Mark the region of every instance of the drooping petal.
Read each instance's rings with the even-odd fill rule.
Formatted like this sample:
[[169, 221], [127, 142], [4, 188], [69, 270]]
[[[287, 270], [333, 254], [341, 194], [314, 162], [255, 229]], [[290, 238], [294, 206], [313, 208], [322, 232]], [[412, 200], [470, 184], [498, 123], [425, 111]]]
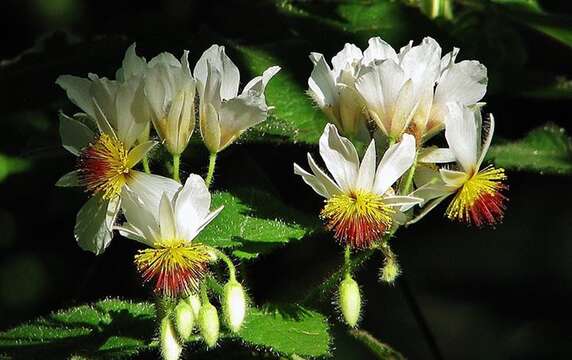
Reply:
[[419, 204], [423, 202], [422, 198], [411, 195], [409, 196], [388, 196], [384, 197], [384, 204], [396, 207], [407, 206], [413, 206]]
[[383, 194], [412, 166], [415, 156], [416, 148], [415, 139], [412, 135], [404, 134], [400, 142], [391, 146], [385, 153], [377, 169], [373, 190], [376, 194]]
[[111, 200], [107, 201], [102, 200], [100, 196], [93, 196], [87, 201], [77, 214], [74, 232], [77, 243], [83, 250], [90, 251], [98, 255], [105, 251], [113, 237], [112, 228], [119, 210], [120, 201], [117, 197]]
[[263, 98], [255, 96], [243, 95], [224, 102], [221, 106], [219, 114], [219, 120], [221, 132], [220, 145], [219, 151], [228, 146], [246, 130], [255, 125], [262, 122], [266, 119], [268, 109]]
[[294, 163], [294, 173], [301, 176], [304, 182], [308, 185], [318, 194], [326, 199], [330, 197], [330, 193], [320, 179], [316, 176], [306, 171], [298, 165], [299, 164]]
[[454, 162], [456, 159], [454, 154], [451, 149], [447, 148], [439, 148], [435, 146], [431, 146], [433, 147], [423, 148], [418, 155], [418, 161], [422, 163], [445, 163]]
[[474, 113], [466, 108], [457, 103], [448, 103], [448, 112], [446, 118], [446, 123], [445, 136], [450, 148], [453, 152], [457, 160], [466, 173], [470, 173], [474, 171], [477, 163], [477, 142], [481, 140], [477, 140], [477, 127]]
[[224, 206], [220, 206], [220, 207], [211, 212], [204, 218], [202, 220], [201, 224], [196, 229], [194, 233], [190, 233], [188, 236], [187, 240], [190, 241], [194, 239], [211, 221], [213, 221], [224, 208]]
[[[494, 132], [495, 126], [495, 122], [493, 114], [490, 114], [487, 126], [481, 126], [482, 131], [486, 131], [485, 138], [480, 150], [480, 154], [479, 159], [475, 168], [479, 169], [483, 162], [491, 144]], [[478, 114], [480, 118], [480, 111]]]
[[463, 185], [469, 177], [469, 176], [466, 172], [446, 169], [440, 169], [439, 172], [444, 183], [454, 188], [457, 188]]
[[130, 169], [140, 162], [151, 149], [159, 143], [156, 141], [147, 141], [136, 146], [130, 150], [128, 154], [126, 166]]
[[326, 190], [329, 195], [325, 197], [330, 197], [335, 195], [341, 192], [341, 188], [318, 166], [312, 156], [308, 152], [307, 157], [309, 166], [316, 178], [322, 183]]
[[340, 136], [336, 127], [331, 124], [327, 124], [319, 141], [319, 146], [320, 154], [327, 168], [335, 180], [342, 190], [350, 189], [356, 183], [359, 161], [358, 155], [356, 150], [352, 143], [347, 139]]
[[59, 113], [60, 124], [59, 129], [63, 147], [71, 153], [78, 156], [82, 150], [92, 142], [95, 138], [94, 132], [87, 126], [81, 122], [62, 113]]
[[264, 92], [267, 85], [270, 80], [275, 75], [282, 69], [278, 66], [272, 66], [265, 70], [262, 75], [254, 78], [243, 88], [242, 94], [248, 94], [253, 93], [253, 95], [264, 96]]
[[57, 78], [56, 83], [58, 85], [65, 90], [68, 97], [73, 103], [90, 116], [95, 117], [95, 114], [90, 93], [91, 82], [89, 79], [68, 75], [62, 75]]

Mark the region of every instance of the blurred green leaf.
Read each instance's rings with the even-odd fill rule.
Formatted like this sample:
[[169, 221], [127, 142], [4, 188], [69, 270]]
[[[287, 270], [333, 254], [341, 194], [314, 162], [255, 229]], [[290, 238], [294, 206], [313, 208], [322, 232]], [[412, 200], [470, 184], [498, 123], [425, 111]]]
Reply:
[[349, 332], [355, 339], [359, 341], [363, 344], [375, 355], [377, 359], [388, 360], [403, 360], [405, 359], [400, 353], [396, 351], [388, 345], [381, 342], [369, 333], [363, 330], [356, 329]]
[[35, 358], [39, 359], [68, 358], [75, 356], [84, 356], [90, 358], [121, 359], [133, 357], [142, 351], [150, 349], [149, 343], [154, 333], [154, 309], [152, 305], [147, 303], [136, 303], [114, 299], [106, 299], [91, 305], [85, 305], [62, 311], [55, 312], [50, 315], [16, 327], [10, 330], [0, 333], [0, 358], [4, 354], [14, 359], [26, 359]]
[[568, 99], [572, 98], [572, 80], [568, 79], [569, 78], [563, 76], [555, 77], [555, 80], [550, 83], [536, 88], [525, 90], [521, 95], [534, 98], [553, 99]]
[[31, 165], [29, 161], [23, 159], [12, 157], [7, 156], [0, 153], [0, 182], [4, 181], [8, 176], [19, 173], [23, 172], [29, 169]]
[[552, 124], [548, 124], [531, 131], [527, 136], [520, 140], [500, 145], [492, 146], [488, 153], [487, 158], [498, 166], [508, 169], [522, 170], [554, 174], [567, 174], [572, 173], [572, 141], [567, 135], [564, 129]]
[[224, 209], [217, 218], [202, 231], [196, 240], [209, 245], [222, 248], [232, 248], [235, 256], [244, 259], [252, 259], [263, 253], [267, 252], [278, 246], [284, 245], [293, 240], [300, 240], [312, 230], [312, 224], [300, 225], [307, 221], [303, 215], [292, 209], [276, 198], [262, 191], [252, 188], [231, 194], [227, 192], [220, 192], [213, 194], [213, 208], [224, 205]]
[[268, 307], [262, 310], [252, 309], [248, 315], [239, 335], [246, 343], [267, 348], [280, 354], [304, 356], [327, 356], [330, 351], [329, 347], [330, 343], [329, 327], [326, 318], [321, 314], [297, 305], [285, 305], [274, 307]]

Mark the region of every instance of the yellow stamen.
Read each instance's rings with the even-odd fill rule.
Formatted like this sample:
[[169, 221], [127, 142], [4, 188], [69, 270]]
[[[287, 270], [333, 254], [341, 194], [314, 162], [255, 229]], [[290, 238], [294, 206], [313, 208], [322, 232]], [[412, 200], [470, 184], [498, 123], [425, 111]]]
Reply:
[[337, 195], [327, 200], [325, 205], [320, 215], [322, 219], [326, 220], [326, 228], [334, 232], [336, 239], [358, 248], [368, 247], [391, 226], [392, 219], [391, 215], [394, 213], [394, 209], [384, 203], [382, 195], [360, 190], [356, 190], [348, 193]]
[[139, 251], [135, 258], [135, 263], [145, 282], [153, 280], [155, 284], [155, 292], [170, 297], [176, 297], [183, 294], [187, 294], [197, 292], [200, 282], [205, 275], [210, 257], [207, 246], [199, 244], [193, 244], [184, 240], [173, 239], [162, 241], [156, 244], [155, 248], [151, 248]]
[[118, 196], [128, 177], [130, 169], [127, 165], [127, 158], [128, 152], [122, 142], [106, 134], [102, 134], [95, 142], [91, 144], [82, 151], [79, 157], [80, 180], [87, 190], [93, 194], [102, 193], [104, 199], [111, 199]]

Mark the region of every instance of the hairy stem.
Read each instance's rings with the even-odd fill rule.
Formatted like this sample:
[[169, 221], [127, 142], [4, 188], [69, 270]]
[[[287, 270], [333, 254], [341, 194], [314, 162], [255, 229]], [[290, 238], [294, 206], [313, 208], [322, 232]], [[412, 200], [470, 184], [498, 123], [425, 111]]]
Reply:
[[173, 157], [173, 167], [172, 172], [173, 170], [172, 176], [174, 180], [180, 183], [180, 155], [178, 154], [174, 154]]
[[236, 269], [232, 261], [226, 254], [221, 251], [217, 249], [214, 249], [216, 254], [220, 259], [224, 261], [228, 269], [229, 273], [229, 281], [236, 281]]
[[149, 160], [147, 155], [145, 155], [142, 162], [143, 164], [143, 168], [146, 174], [151, 174], [150, 166], [149, 164]]
[[206, 182], [207, 188], [209, 188], [212, 183], [214, 175], [216, 162], [217, 154], [218, 153], [211, 153], [209, 157], [209, 163], [208, 170], [205, 182]]

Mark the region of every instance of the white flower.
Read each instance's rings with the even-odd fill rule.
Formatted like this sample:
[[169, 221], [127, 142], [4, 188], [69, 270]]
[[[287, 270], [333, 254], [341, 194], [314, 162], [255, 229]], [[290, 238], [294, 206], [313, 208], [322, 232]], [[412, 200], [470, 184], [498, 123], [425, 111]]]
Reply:
[[172, 154], [179, 155], [184, 151], [195, 128], [195, 82], [190, 70], [188, 60], [188, 50], [184, 52], [179, 62], [171, 53], [163, 53], [150, 60], [145, 78], [145, 93], [152, 110], [152, 120], [156, 130], [160, 137], [165, 143], [167, 150]]
[[313, 70], [308, 81], [309, 90], [308, 92], [315, 102], [326, 115], [329, 121], [336, 125], [343, 134], [360, 138], [369, 139], [366, 119], [363, 112], [364, 105], [362, 100], [355, 88], [355, 82], [363, 56], [362, 52], [356, 45], [346, 43], [344, 47], [332, 60], [333, 69], [330, 68], [322, 54], [314, 52], [310, 54], [310, 58], [314, 65]]
[[226, 54], [223, 46], [214, 45], [205, 51], [195, 66], [193, 73], [197, 83], [197, 87], [200, 99], [199, 112], [200, 130], [205, 144], [211, 153], [217, 153], [231, 144], [247, 129], [265, 120], [269, 109], [266, 103], [264, 94], [265, 88], [270, 79], [279, 71], [280, 67], [274, 66], [269, 68], [260, 76], [256, 77], [246, 84], [240, 96], [238, 93], [240, 78], [239, 70]]
[[502, 219], [506, 205], [507, 197], [502, 193], [508, 188], [504, 183], [506, 176], [503, 169], [499, 169], [489, 166], [481, 170], [481, 166], [491, 143], [494, 131], [494, 119], [491, 114], [488, 127], [483, 128], [480, 106], [476, 106], [471, 108], [450, 102], [447, 107], [445, 136], [450, 149], [439, 149], [441, 156], [432, 157], [435, 162], [446, 162], [450, 157], [449, 152], [453, 154], [456, 164], [455, 168], [445, 167], [438, 170], [423, 170], [415, 181], [420, 186], [413, 194], [422, 198], [426, 201], [433, 200], [427, 207], [432, 208], [447, 197], [454, 194], [454, 198], [446, 210], [446, 214], [449, 218], [480, 226], [484, 224], [493, 225]]
[[[143, 84], [140, 76], [130, 76], [122, 81], [109, 80], [90, 74], [88, 79], [67, 75], [60, 76], [56, 81], [67, 93], [71, 101], [83, 110], [85, 114], [78, 114], [72, 118], [61, 113], [60, 118], [60, 133], [63, 146], [78, 158], [78, 168], [62, 177], [56, 185], [61, 186], [81, 186], [93, 195], [78, 213], [75, 229], [75, 237], [80, 247], [98, 254], [102, 253], [112, 240], [112, 227], [120, 208], [124, 185], [143, 181], [147, 186], [161, 189], [179, 186], [176, 182], [133, 170], [134, 167], [157, 142], [149, 141], [133, 146], [148, 122], [143, 91]], [[131, 68], [124, 66], [124, 70]]]
[[412, 133], [421, 142], [432, 136], [443, 128], [446, 102], [455, 101], [465, 105], [471, 105], [482, 99], [486, 90], [486, 67], [475, 61], [465, 61], [454, 64], [458, 48], [441, 58], [441, 48], [434, 39], [427, 37], [419, 45], [413, 46], [411, 42], [397, 53], [388, 45], [380, 39], [370, 39], [370, 51], [366, 59], [365, 53], [356, 83], [356, 88], [365, 101], [368, 114], [388, 137], [396, 139], [404, 132]]
[[210, 212], [211, 196], [203, 179], [199, 175], [191, 174], [186, 181], [184, 186], [180, 186], [174, 193], [169, 189], [165, 191], [161, 188], [140, 188], [146, 184], [128, 184], [122, 207], [128, 223], [118, 227], [122, 235], [151, 247], [139, 252], [134, 259], [144, 281], [153, 281], [156, 292], [166, 296], [175, 297], [197, 291], [199, 283], [206, 271], [210, 256], [207, 246], [192, 243], [193, 239], [218, 215], [222, 207]]
[[312, 174], [306, 171], [294, 163], [294, 172], [302, 177], [307, 184], [326, 200], [321, 216], [326, 222], [326, 227], [334, 232], [335, 238], [353, 247], [361, 248], [369, 246], [389, 229], [399, 208], [403, 206], [419, 204], [423, 199], [407, 196], [396, 196], [392, 186], [413, 164], [415, 156], [415, 140], [413, 136], [405, 134], [400, 142], [389, 147], [378, 165], [376, 165], [375, 141], [372, 140], [360, 164], [356, 149], [348, 139], [340, 137], [335, 126], [329, 123], [325, 128], [319, 142], [320, 154], [331, 175], [331, 177], [318, 167], [309, 153], [308, 160]]

